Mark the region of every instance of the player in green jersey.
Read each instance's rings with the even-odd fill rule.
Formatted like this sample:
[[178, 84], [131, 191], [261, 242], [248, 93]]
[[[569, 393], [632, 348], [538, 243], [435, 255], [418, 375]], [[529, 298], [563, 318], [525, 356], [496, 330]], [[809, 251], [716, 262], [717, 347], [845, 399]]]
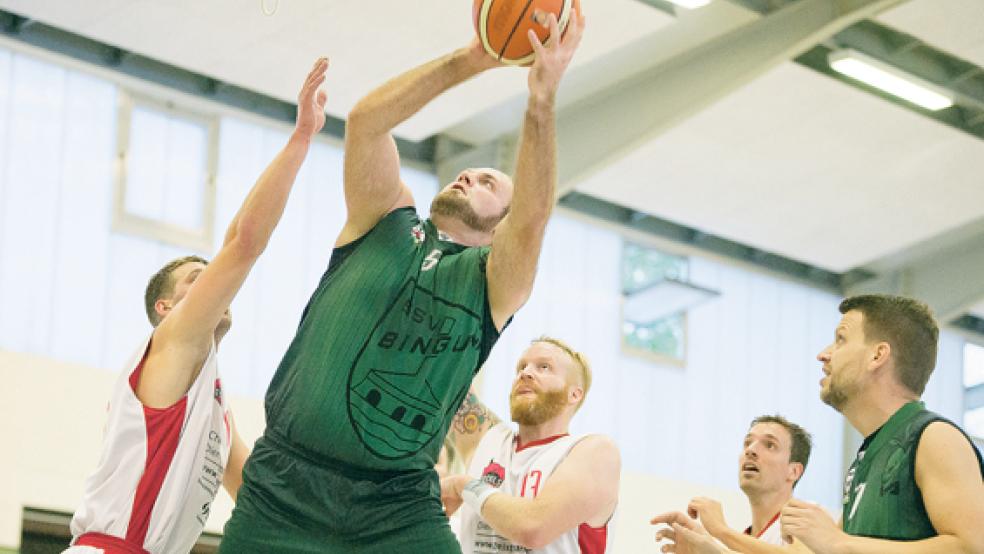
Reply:
[[[439, 482], [434, 468], [442, 442], [473, 377], [508, 321], [530, 295], [545, 228], [553, 205], [556, 176], [555, 97], [561, 79], [580, 41], [585, 19], [574, 13], [564, 38], [543, 43], [530, 36], [537, 55], [528, 73], [529, 95], [514, 178], [494, 169], [465, 169], [433, 199], [430, 220], [419, 219], [410, 192], [400, 179], [400, 159], [391, 131], [447, 89], [499, 64], [476, 43], [402, 74], [373, 91], [356, 104], [346, 122], [344, 177], [347, 220], [336, 242], [329, 266], [303, 313], [299, 328], [271, 383], [266, 398], [267, 427], [247, 463], [235, 511], [226, 526], [221, 553], [272, 552], [461, 552], [441, 506]], [[555, 16], [547, 19], [552, 37], [561, 37]]]
[[866, 438], [846, 478], [841, 526], [837, 525], [827, 513], [814, 504], [793, 500], [782, 510], [782, 532], [792, 535], [816, 553], [984, 553], [984, 464], [980, 454], [960, 427], [926, 409], [919, 399], [936, 364], [939, 329], [926, 304], [900, 296], [866, 295], [845, 299], [839, 308], [843, 316], [836, 329], [834, 342], [817, 356], [823, 364], [821, 399], [841, 413]]

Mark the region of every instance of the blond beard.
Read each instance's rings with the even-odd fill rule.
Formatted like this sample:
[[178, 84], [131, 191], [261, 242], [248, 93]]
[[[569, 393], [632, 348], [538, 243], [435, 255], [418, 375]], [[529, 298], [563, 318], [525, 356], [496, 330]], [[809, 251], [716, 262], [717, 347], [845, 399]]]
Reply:
[[538, 392], [534, 400], [528, 400], [513, 395], [510, 399], [510, 412], [512, 421], [522, 425], [534, 426], [542, 424], [558, 416], [563, 410], [567, 404], [568, 389], [564, 388]]
[[457, 197], [451, 190], [442, 192], [433, 198], [430, 210], [432, 215], [436, 214], [456, 218], [472, 229], [483, 232], [490, 232], [501, 220], [503, 216], [480, 217], [463, 197]]

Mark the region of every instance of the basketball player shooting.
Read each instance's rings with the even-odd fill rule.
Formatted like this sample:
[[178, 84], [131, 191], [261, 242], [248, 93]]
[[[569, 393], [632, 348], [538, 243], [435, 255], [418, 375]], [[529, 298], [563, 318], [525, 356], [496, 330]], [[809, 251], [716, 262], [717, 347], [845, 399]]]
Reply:
[[[433, 199], [430, 220], [421, 220], [414, 207], [414, 199], [400, 177], [400, 159], [391, 131], [446, 90], [499, 64], [477, 43], [408, 71], [369, 93], [350, 111], [346, 127], [344, 185], [348, 214], [325, 274], [309, 302], [294, 339], [277, 370], [266, 397], [267, 428], [246, 465], [239, 501], [227, 526], [220, 552], [460, 552], [442, 507], [435, 463], [450, 423], [472, 379], [511, 317], [529, 298], [546, 223], [552, 209], [557, 171], [554, 106], [557, 89], [581, 38], [585, 19], [573, 12], [567, 34], [545, 44], [530, 36], [536, 54], [528, 77], [529, 95], [514, 179], [495, 169], [465, 169]], [[558, 20], [554, 15], [545, 21], [552, 37], [561, 36]]]
[[102, 456], [97, 469], [87, 480], [82, 503], [72, 519], [73, 546], [67, 551], [75, 554], [162, 553], [190, 552], [201, 533], [217, 491], [223, 485], [235, 501], [248, 451], [236, 432], [222, 393], [216, 358], [218, 345], [231, 326], [230, 304], [268, 242], [283, 213], [290, 192], [313, 137], [324, 125], [326, 94], [322, 89], [329, 61], [321, 57], [309, 73], [299, 95], [296, 127], [286, 146], [261, 175], [228, 228], [221, 248], [210, 263], [194, 255], [172, 261], [152, 276], [145, 294], [145, 309], [153, 328], [121, 375], [111, 398]]

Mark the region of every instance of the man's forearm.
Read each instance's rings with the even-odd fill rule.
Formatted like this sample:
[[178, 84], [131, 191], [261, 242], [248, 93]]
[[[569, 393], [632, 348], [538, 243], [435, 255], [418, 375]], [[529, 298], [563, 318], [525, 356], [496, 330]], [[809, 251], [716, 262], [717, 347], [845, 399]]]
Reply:
[[842, 554], [923, 554], [949, 553], [956, 554], [980, 554], [974, 551], [972, 547], [964, 544], [958, 537], [951, 535], [940, 535], [932, 538], [916, 541], [892, 541], [853, 536], [849, 537], [834, 548], [827, 550], [818, 549], [817, 552], [828, 552]]
[[365, 96], [353, 109], [348, 118], [348, 124], [359, 127], [360, 132], [372, 135], [386, 133], [421, 109], [427, 104], [446, 90], [476, 75], [488, 67], [477, 60], [474, 53], [466, 49], [460, 49], [402, 74], [388, 81]]
[[748, 554], [784, 554], [789, 552], [785, 547], [767, 543], [758, 539], [732, 529], [729, 529], [723, 533], [711, 534], [728, 548], [733, 551]]
[[557, 157], [554, 100], [553, 95], [537, 95], [531, 94], [529, 99], [523, 127], [515, 174], [515, 188], [511, 211], [512, 219], [520, 224], [533, 222], [545, 224], [553, 207], [557, 173]]
[[287, 144], [267, 167], [251, 190], [229, 227], [225, 237], [225, 245], [235, 240], [242, 246], [258, 256], [265, 248], [275, 228], [281, 217], [298, 172], [308, 152], [312, 138], [294, 133]]
[[510, 496], [505, 494], [497, 494], [490, 497], [482, 506], [481, 517], [499, 534], [517, 544], [530, 548], [540, 548], [549, 542], [544, 532], [543, 526], [537, 517], [537, 512], [534, 500]]

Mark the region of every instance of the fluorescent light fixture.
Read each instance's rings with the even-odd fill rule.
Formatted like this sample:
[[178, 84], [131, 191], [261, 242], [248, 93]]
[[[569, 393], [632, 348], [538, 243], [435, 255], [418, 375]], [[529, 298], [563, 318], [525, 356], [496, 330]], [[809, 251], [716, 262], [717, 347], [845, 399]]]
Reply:
[[639, 324], [649, 323], [674, 314], [682, 312], [720, 294], [716, 291], [682, 281], [668, 278], [656, 282], [649, 286], [630, 293], [626, 293], [623, 308], [623, 316], [625, 320]]
[[710, 3], [711, 0], [668, 0], [672, 3], [681, 7], [688, 9], [693, 9], [697, 8], [702, 7]]
[[833, 69], [845, 75], [930, 110], [935, 111], [950, 107], [955, 102], [952, 92], [935, 85], [890, 65], [851, 49], [831, 51], [828, 57], [828, 62]]

